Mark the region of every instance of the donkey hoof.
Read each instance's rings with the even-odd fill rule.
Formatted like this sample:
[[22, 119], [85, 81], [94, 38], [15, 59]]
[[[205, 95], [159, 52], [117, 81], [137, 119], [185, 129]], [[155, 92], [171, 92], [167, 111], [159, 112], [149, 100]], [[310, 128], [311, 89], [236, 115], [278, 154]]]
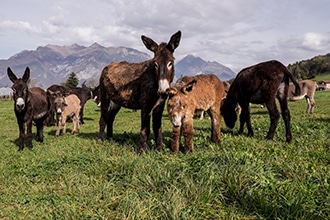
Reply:
[[164, 150], [163, 146], [159, 146], [155, 148], [157, 149], [156, 150], [160, 152], [164, 151]]
[[147, 152], [148, 150], [148, 148], [146, 147], [141, 147], [138, 152], [140, 155], [141, 155]]

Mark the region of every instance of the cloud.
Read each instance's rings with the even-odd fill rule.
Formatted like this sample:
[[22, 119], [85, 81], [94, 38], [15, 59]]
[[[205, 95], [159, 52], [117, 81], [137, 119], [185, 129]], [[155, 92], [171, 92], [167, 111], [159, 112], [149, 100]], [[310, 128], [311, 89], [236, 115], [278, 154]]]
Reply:
[[18, 20], [18, 21], [5, 20], [0, 22], [0, 30], [4, 32], [7, 31], [22, 31], [30, 33], [40, 33], [41, 31], [39, 27], [31, 25], [29, 22], [23, 21]]
[[280, 38], [277, 43], [278, 43], [277, 47], [282, 50], [291, 53], [297, 53], [304, 54], [312, 52], [313, 53], [323, 53], [329, 50], [330, 40], [330, 33], [325, 34], [325, 33], [308, 32], [304, 33], [305, 34], [285, 37]]
[[[76, 43], [86, 46], [96, 42], [106, 46], [120, 46], [131, 47], [148, 53], [140, 39], [142, 34], [152, 38], [157, 42], [167, 42], [170, 36], [178, 30], [182, 30], [182, 39], [179, 47], [174, 54], [178, 60], [189, 53], [210, 61], [217, 61], [229, 65], [238, 70], [248, 65], [263, 61], [267, 59], [278, 59], [286, 63], [311, 56], [316, 53], [325, 53], [329, 48], [329, 33], [325, 32], [325, 28], [322, 22], [330, 18], [327, 10], [330, 6], [329, 1], [323, 0], [307, 2], [303, 4], [298, 0], [287, 1], [283, 0], [250, 0], [246, 1], [238, 0], [202, 0], [183, 1], [145, 0], [138, 1], [122, 0], [96, 0], [92, 2], [85, 0], [78, 1], [70, 0], [65, 0], [47, 2], [42, 0], [32, 0], [28, 3], [22, 0], [18, 0], [14, 3], [10, 2], [0, 9], [0, 37], [8, 49], [10, 44], [18, 52], [24, 49], [48, 44], [69, 45]], [[17, 3], [23, 7], [17, 8]], [[317, 13], [310, 13], [317, 10]]]
[[308, 50], [311, 51], [323, 51], [324, 49], [328, 49], [328, 48], [330, 44], [330, 34], [326, 35], [321, 33], [317, 33], [310, 32], [306, 33], [298, 40], [301, 40], [302, 49]]

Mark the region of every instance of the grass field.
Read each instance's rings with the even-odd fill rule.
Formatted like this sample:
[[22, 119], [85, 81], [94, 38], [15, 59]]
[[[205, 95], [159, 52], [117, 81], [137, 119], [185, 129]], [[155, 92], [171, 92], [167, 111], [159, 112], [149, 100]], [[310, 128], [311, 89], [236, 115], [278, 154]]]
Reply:
[[326, 74], [319, 75], [312, 79], [314, 81], [318, 81], [316, 82], [323, 81], [329, 81], [330, 79], [330, 73], [326, 73]]
[[[195, 152], [187, 155], [180, 154], [172, 155], [168, 148], [171, 141], [171, 126], [165, 111], [163, 119], [163, 130], [165, 151], [159, 152], [151, 149], [148, 153], [141, 156], [135, 152], [139, 147], [140, 118], [138, 113], [123, 108], [116, 117], [114, 132], [114, 140], [102, 142], [97, 139], [99, 111], [93, 102], [89, 101], [85, 107], [85, 122], [79, 135], [68, 134], [55, 139], [55, 127], [45, 127], [43, 144], [33, 141], [34, 146], [32, 150], [25, 148], [22, 152], [18, 152], [18, 128], [14, 114], [12, 101], [0, 101], [1, 140], [0, 169], [0, 219], [329, 219], [330, 213], [330, 91], [318, 91], [315, 98], [317, 106], [313, 115], [305, 114], [306, 104], [304, 100], [290, 103], [293, 140], [289, 145], [285, 141], [284, 121], [280, 119], [274, 141], [264, 141], [269, 125], [267, 110], [252, 106], [252, 121], [255, 137], [249, 138], [244, 135], [237, 135], [238, 125], [236, 125], [233, 135], [222, 132], [221, 145], [210, 143], [210, 121], [206, 119], [202, 121], [195, 120]], [[71, 130], [71, 122], [67, 131]]]

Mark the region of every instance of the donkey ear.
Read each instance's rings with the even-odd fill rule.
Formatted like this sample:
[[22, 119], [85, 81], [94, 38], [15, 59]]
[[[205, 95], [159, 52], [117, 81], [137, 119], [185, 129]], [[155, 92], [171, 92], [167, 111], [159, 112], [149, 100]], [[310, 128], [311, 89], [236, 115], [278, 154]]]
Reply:
[[27, 83], [30, 77], [30, 71], [29, 67], [26, 67], [26, 69], [22, 78], [22, 80], [26, 83]]
[[158, 44], [151, 39], [143, 35], [142, 34], [141, 38], [143, 42], [147, 49], [151, 50], [149, 51], [155, 52], [158, 47]]
[[10, 80], [10, 82], [11, 80], [14, 84], [17, 79], [17, 77], [10, 68], [9, 66], [7, 69], [7, 73]]
[[182, 90], [183, 93], [186, 94], [190, 93], [194, 88], [197, 81], [195, 79], [193, 80], [183, 87]]
[[11, 80], [14, 84], [17, 79], [16, 75], [13, 73], [10, 67], [8, 67], [7, 70], [7, 74], [10, 80]]
[[174, 51], [179, 45], [181, 37], [181, 31], [176, 32], [178, 33], [173, 34], [169, 41], [167, 45], [167, 47], [170, 51], [174, 52]]

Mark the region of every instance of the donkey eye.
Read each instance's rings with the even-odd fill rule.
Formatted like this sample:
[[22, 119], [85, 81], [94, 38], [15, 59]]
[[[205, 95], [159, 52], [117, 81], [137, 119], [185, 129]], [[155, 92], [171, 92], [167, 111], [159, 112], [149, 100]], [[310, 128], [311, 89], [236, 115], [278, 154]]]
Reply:
[[154, 62], [155, 69], [156, 67], [158, 69], [159, 66], [157, 62]]
[[168, 68], [172, 68], [173, 64], [173, 62], [169, 62], [167, 65]]

